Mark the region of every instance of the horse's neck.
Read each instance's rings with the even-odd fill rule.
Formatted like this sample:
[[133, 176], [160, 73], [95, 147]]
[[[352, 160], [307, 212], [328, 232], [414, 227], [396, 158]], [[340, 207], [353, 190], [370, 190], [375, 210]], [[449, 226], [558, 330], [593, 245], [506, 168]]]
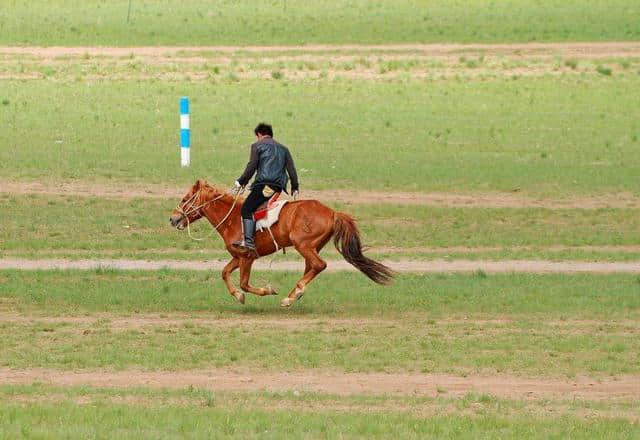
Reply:
[[218, 233], [221, 235], [225, 242], [233, 239], [234, 231], [233, 223], [237, 220], [238, 225], [240, 225], [240, 221], [238, 218], [242, 203], [239, 200], [234, 206], [233, 202], [229, 202], [223, 199], [221, 199], [212, 203], [203, 209], [205, 216], [214, 228], [217, 228]]

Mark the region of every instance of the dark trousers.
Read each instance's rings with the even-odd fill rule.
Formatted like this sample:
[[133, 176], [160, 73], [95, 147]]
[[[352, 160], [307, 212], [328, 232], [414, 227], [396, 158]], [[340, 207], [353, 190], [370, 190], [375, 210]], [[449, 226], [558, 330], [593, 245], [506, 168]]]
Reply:
[[258, 185], [253, 187], [251, 191], [244, 202], [241, 213], [242, 213], [242, 218], [249, 220], [253, 218], [253, 214], [257, 209], [260, 205], [269, 200], [272, 196], [266, 197], [263, 194], [263, 190], [266, 185]]

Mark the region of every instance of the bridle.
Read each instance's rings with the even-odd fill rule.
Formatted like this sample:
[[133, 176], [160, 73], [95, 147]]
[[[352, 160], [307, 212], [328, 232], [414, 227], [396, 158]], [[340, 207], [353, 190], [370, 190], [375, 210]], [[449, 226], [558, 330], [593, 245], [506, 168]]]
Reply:
[[[176, 207], [176, 211], [184, 217], [187, 221], [187, 230], [190, 238], [196, 241], [202, 241], [208, 237], [200, 238], [196, 238], [191, 235], [190, 228], [190, 223], [189, 216], [194, 213], [199, 213], [201, 217], [205, 216], [201, 209], [208, 205], [217, 201], [225, 196], [225, 194], [221, 194], [218, 196], [199, 205], [195, 206], [196, 202], [197, 202], [202, 191], [200, 188], [187, 200], [184, 203], [180, 204]], [[237, 202], [238, 198], [243, 191], [243, 190], [236, 192], [232, 206], [227, 213], [219, 223], [213, 228], [216, 230], [226, 221], [232, 212]]]

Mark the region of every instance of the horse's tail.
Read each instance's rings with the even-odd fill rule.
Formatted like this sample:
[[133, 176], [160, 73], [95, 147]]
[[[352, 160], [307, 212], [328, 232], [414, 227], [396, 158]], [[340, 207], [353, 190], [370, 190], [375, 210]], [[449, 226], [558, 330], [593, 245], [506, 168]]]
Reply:
[[390, 284], [395, 274], [392, 269], [363, 255], [360, 237], [355, 221], [350, 215], [339, 212], [335, 212], [334, 217], [334, 231], [333, 240], [336, 247], [345, 260], [354, 266], [372, 280], [379, 284]]

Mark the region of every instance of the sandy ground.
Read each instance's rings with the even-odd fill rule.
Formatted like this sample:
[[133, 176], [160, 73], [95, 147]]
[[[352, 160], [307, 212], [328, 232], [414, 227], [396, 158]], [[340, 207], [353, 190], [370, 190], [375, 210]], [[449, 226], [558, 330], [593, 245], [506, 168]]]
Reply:
[[[508, 77], [595, 73], [596, 64], [606, 63], [614, 74], [635, 73], [637, 62], [640, 57], [640, 42], [602, 42], [598, 43], [459, 44], [353, 45], [263, 46], [155, 47], [0, 47], [0, 72], [7, 65], [7, 72], [0, 73], [0, 80], [33, 80], [56, 76], [50, 69], [45, 73], [41, 67], [73, 66], [82, 70], [65, 74], [74, 80], [80, 72], [84, 81], [109, 80], [209, 80], [232, 72], [234, 79], [272, 79], [273, 70], [278, 70], [282, 77], [292, 80], [326, 79], [343, 78], [361, 80], [383, 80], [394, 78], [438, 79], [455, 77], [502, 76]], [[407, 67], [391, 66], [389, 61], [411, 61]], [[130, 69], [132, 63], [143, 65], [153, 69]], [[625, 68], [614, 60], [622, 58], [626, 60]], [[213, 66], [223, 70], [213, 71]]]
[[[359, 318], [334, 318], [288, 317], [272, 318], [256, 316], [227, 316], [200, 314], [135, 314], [131, 316], [120, 316], [109, 313], [92, 314], [91, 316], [44, 316], [19, 314], [14, 312], [0, 312], [0, 323], [9, 323], [22, 325], [45, 324], [56, 325], [60, 324], [73, 325], [80, 333], [96, 326], [103, 326], [113, 330], [133, 330], [148, 329], [159, 326], [164, 328], [190, 326], [212, 327], [218, 329], [245, 327], [256, 328], [273, 328], [294, 330], [304, 328], [312, 328], [316, 329], [329, 328], [332, 332], [337, 327], [345, 327], [352, 328], [389, 326], [397, 324], [394, 320]], [[456, 322], [451, 320], [442, 321], [447, 323]], [[461, 323], [470, 322], [462, 319]]]
[[308, 370], [278, 373], [240, 372], [225, 370], [183, 371], [164, 372], [126, 371], [119, 372], [97, 371], [62, 371], [39, 369], [16, 370], [0, 368], [0, 383], [12, 385], [39, 383], [60, 386], [133, 387], [185, 388], [191, 386], [212, 390], [255, 392], [260, 391], [285, 391], [318, 392], [340, 395], [363, 394], [408, 394], [418, 396], [436, 396], [445, 392], [449, 396], [460, 396], [470, 392], [491, 394], [500, 397], [521, 399], [525, 398], [536, 399], [541, 397], [599, 399], [637, 399], [640, 394], [640, 376], [628, 376], [600, 379], [577, 377], [573, 379], [547, 378], [530, 378], [505, 375], [479, 376], [471, 375], [464, 377], [443, 374], [381, 373], [349, 373], [312, 371]]
[[186, 52], [231, 54], [239, 52], [253, 53], [294, 52], [356, 52], [360, 51], [411, 52], [420, 53], [434, 57], [454, 54], [458, 55], [473, 52], [489, 55], [499, 54], [525, 56], [545, 54], [554, 54], [569, 56], [599, 56], [603, 57], [636, 56], [640, 53], [640, 42], [630, 41], [626, 42], [545, 43], [487, 44], [430, 44], [346, 45], [258, 46], [166, 46], [140, 47], [30, 47], [8, 46], [0, 47], [0, 54], [18, 54], [45, 57], [76, 56], [131, 56], [161, 56], [181, 54]]
[[[368, 331], [374, 329], [387, 329], [405, 325], [415, 331], [428, 332], [438, 328], [450, 334], [481, 334], [486, 337], [499, 334], [514, 334], [531, 332], [531, 328], [518, 326], [524, 319], [520, 317], [497, 316], [485, 319], [460, 317], [451, 317], [425, 321], [421, 315], [405, 315], [402, 324], [393, 318], [345, 317], [312, 317], [283, 315], [277, 318], [229, 314], [193, 313], [169, 313], [157, 314], [137, 313], [126, 315], [104, 312], [90, 315], [82, 314], [70, 316], [46, 316], [39, 314], [25, 314], [12, 311], [0, 311], [0, 324], [10, 324], [16, 326], [65, 326], [64, 330], [84, 335], [107, 329], [112, 332], [125, 332], [135, 330], [143, 333], [153, 332], [158, 328], [178, 330], [199, 327], [219, 330], [228, 329], [245, 329], [255, 332], [261, 329], [298, 330], [306, 329], [319, 333], [333, 333], [338, 329], [348, 329], [352, 331]], [[542, 325], [538, 331], [546, 332], [550, 334], [579, 335], [596, 333], [628, 337], [634, 334], [640, 334], [640, 323], [631, 319], [611, 320], [565, 319], [567, 320], [545, 320], [538, 323]]]
[[[490, 273], [640, 273], [640, 261], [622, 262], [553, 261], [529, 260], [486, 261], [476, 260], [437, 260], [427, 261], [402, 260], [381, 262], [398, 272], [423, 273], [466, 272], [474, 272], [479, 270]], [[159, 260], [155, 261], [118, 259], [90, 260], [44, 259], [38, 260], [15, 258], [2, 258], [0, 262], [0, 269], [39, 270], [50, 270], [55, 269], [68, 270], [72, 269], [83, 270], [107, 269], [130, 270], [154, 270], [165, 269], [202, 271], [207, 270], [221, 271], [227, 261], [220, 260], [202, 261]], [[254, 263], [254, 269], [265, 271], [304, 271], [304, 261], [270, 261], [269, 257]], [[345, 261], [329, 260], [326, 272], [355, 271], [356, 269]]]
[[[359, 204], [375, 204], [382, 203], [402, 205], [414, 205], [460, 207], [523, 208], [531, 207], [557, 209], [569, 208], [578, 209], [623, 208], [640, 209], [640, 198], [628, 193], [623, 193], [592, 196], [576, 196], [569, 198], [535, 198], [516, 192], [503, 192], [458, 194], [454, 193], [434, 192], [362, 191], [304, 190], [301, 195], [303, 199], [315, 199], [325, 202], [335, 202]], [[186, 193], [186, 188], [173, 185], [134, 184], [128, 185], [116, 182], [110, 184], [77, 181], [71, 182], [26, 182], [0, 179], [0, 193], [19, 195], [37, 194], [44, 195], [59, 195], [77, 197], [100, 197], [116, 199], [145, 198], [174, 200], [177, 202]]]

